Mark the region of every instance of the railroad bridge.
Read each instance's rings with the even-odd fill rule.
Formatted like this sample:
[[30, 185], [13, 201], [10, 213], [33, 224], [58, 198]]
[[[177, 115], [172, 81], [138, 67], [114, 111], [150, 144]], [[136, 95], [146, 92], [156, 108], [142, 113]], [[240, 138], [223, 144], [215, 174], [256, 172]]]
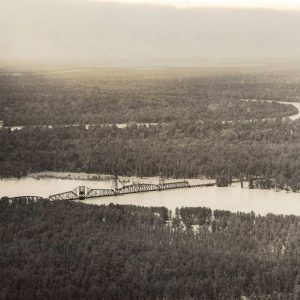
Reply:
[[118, 183], [119, 179], [115, 176], [112, 187], [111, 189], [91, 189], [85, 186], [80, 186], [71, 191], [66, 192], [49, 196], [50, 201], [63, 200], [82, 200], [90, 198], [104, 197], [111, 196], [115, 196], [127, 194], [136, 193], [155, 191], [159, 191], [172, 189], [185, 188], [190, 188], [191, 186], [187, 181], [175, 182], [164, 183], [154, 184], [141, 183], [126, 185], [124, 185], [120, 188], [118, 188]]
[[[124, 185], [124, 183], [119, 180], [118, 176], [115, 176], [112, 185], [111, 189], [95, 189], [84, 186], [80, 186], [70, 191], [52, 195], [46, 198], [41, 197], [37, 196], [19, 196], [10, 198], [6, 197], [8, 199], [1, 199], [2, 201], [7, 202], [8, 205], [17, 204], [28, 204], [46, 200], [54, 201], [65, 200], [82, 200], [92, 198], [115, 196], [136, 193], [155, 191], [160, 191], [167, 190], [184, 188], [203, 187], [207, 187], [216, 185], [216, 183], [196, 184], [191, 185], [188, 181], [169, 182], [165, 182], [164, 178], [160, 176], [158, 184], [146, 183], [133, 183], [128, 185]], [[118, 187], [119, 183], [123, 186]]]

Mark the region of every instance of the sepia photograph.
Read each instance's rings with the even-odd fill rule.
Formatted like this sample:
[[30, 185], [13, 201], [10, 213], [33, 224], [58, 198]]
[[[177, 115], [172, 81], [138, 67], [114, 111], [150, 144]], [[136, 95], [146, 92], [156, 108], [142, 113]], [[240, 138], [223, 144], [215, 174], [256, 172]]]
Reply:
[[285, 300], [300, 300], [300, 0], [0, 0], [0, 300]]

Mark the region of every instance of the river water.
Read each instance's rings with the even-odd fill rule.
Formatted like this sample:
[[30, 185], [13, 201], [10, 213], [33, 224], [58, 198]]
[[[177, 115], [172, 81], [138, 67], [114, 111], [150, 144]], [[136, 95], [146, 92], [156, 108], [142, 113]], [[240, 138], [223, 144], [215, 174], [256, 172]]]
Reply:
[[274, 101], [278, 103], [287, 105], [291, 105], [295, 106], [298, 110], [298, 113], [290, 116], [289, 117], [285, 117], [283, 118], [288, 118], [294, 121], [295, 120], [300, 118], [300, 102], [286, 102], [282, 101], [268, 100], [264, 99], [260, 100], [256, 99], [241, 99], [241, 101], [259, 101], [272, 102]]
[[287, 117], [290, 118], [291, 120], [295, 120], [300, 118], [300, 103], [298, 102], [285, 102], [279, 101], [278, 103], [289, 105], [291, 104], [295, 106], [298, 109], [298, 113], [294, 115]]
[[[239, 184], [234, 184], [233, 186], [220, 188], [216, 187], [212, 187], [181, 189], [157, 192], [151, 192], [101, 198], [87, 199], [83, 203], [100, 205], [112, 203], [117, 204], [136, 205], [149, 207], [154, 206], [164, 206], [173, 211], [178, 207], [190, 207], [205, 206], [214, 209], [228, 210], [234, 212], [240, 211], [243, 212], [254, 212], [258, 214], [264, 215], [268, 213], [300, 215], [300, 193], [288, 193], [284, 191], [276, 192], [272, 190], [250, 190], [247, 188], [241, 189]], [[107, 181], [78, 180], [60, 179], [41, 179], [26, 178], [22, 179], [12, 179], [0, 180], [0, 197], [4, 196], [33, 195], [47, 197], [52, 194], [69, 191], [81, 185], [84, 185], [91, 188], [111, 188], [111, 182]], [[189, 180], [190, 183], [195, 183], [200, 181]]]

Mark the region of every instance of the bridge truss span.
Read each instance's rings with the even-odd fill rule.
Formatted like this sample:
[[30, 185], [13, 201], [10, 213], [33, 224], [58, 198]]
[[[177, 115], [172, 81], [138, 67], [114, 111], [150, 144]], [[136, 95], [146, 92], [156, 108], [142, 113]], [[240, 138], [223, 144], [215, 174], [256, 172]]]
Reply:
[[78, 199], [83, 200], [87, 194], [91, 191], [91, 189], [85, 186], [80, 186], [70, 191], [53, 195], [49, 196], [49, 198], [51, 201], [62, 200], [74, 200]]
[[110, 189], [90, 189], [90, 190], [85, 196], [85, 198], [104, 197], [107, 196], [115, 196], [116, 194], [116, 192], [114, 190]]
[[216, 184], [214, 183], [206, 184], [190, 185], [188, 181], [180, 181], [176, 182], [167, 182], [169, 183], [161, 182], [159, 184], [145, 183], [141, 183], [126, 185], [120, 188], [117, 188], [117, 185], [113, 185], [113, 189], [92, 189], [85, 186], [80, 186], [71, 191], [66, 192], [49, 196], [50, 201], [67, 200], [82, 200], [90, 198], [97, 198], [102, 197], [124, 195], [126, 194], [137, 193], [155, 191], [161, 191], [173, 189], [186, 188], [197, 187], [212, 186]]
[[74, 190], [49, 196], [50, 201], [65, 200], [83, 200], [87, 198], [103, 197], [116, 195], [116, 191], [115, 191], [111, 189], [92, 189], [85, 186], [80, 186], [74, 189]]
[[159, 185], [160, 190], [176, 189], [179, 188], [188, 188], [192, 186], [186, 181], [181, 181], [183, 182], [174, 182], [166, 183]]
[[72, 191], [67, 192], [58, 194], [52, 195], [49, 196], [50, 201], [65, 200], [72, 200], [79, 199], [79, 195], [76, 194]]
[[133, 185], [124, 186], [116, 191], [118, 195], [119, 194], [125, 194], [143, 192], [153, 191], [157, 191], [159, 190], [159, 186], [155, 184], [131, 184]]

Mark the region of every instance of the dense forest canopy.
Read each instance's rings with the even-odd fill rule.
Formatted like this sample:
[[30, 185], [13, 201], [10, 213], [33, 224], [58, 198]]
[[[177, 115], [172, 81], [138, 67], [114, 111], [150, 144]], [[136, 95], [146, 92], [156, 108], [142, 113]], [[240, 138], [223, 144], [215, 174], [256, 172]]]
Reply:
[[17, 204], [9, 206], [0, 200], [0, 261], [1, 265], [0, 280], [0, 299], [7, 299], [225, 299], [239, 299], [243, 296], [247, 299], [298, 299], [300, 290], [299, 269], [300, 262], [299, 247], [300, 218], [295, 216], [270, 215], [264, 216], [224, 211], [212, 211], [207, 208], [185, 208], [177, 209], [173, 218], [165, 208], [146, 208], [131, 206], [97, 206], [68, 202], [43, 202], [24, 205]]
[[81, 70], [74, 72], [61, 72], [57, 71], [37, 72], [29, 71], [21, 73], [2, 71], [0, 75], [0, 118], [6, 126], [27, 125], [90, 124], [142, 122], [156, 122], [187, 121], [193, 122], [211, 120], [230, 120], [286, 116], [297, 112], [293, 106], [281, 105], [277, 103], [241, 102], [241, 98], [251, 98], [292, 101], [299, 101], [299, 90], [300, 72], [282, 72], [255, 70], [238, 70], [230, 69], [164, 69], [160, 70], [110, 69]]
[[51, 129], [39, 128], [26, 128], [20, 131], [0, 130], [0, 173], [1, 177], [24, 176], [31, 172], [47, 171], [59, 171], [116, 174], [130, 176], [156, 176], [161, 173], [168, 177], [187, 178], [202, 176], [213, 177], [220, 174], [230, 174], [235, 177], [239, 177], [241, 173], [245, 175], [261, 175], [271, 178], [275, 178], [279, 183], [283, 183], [293, 186], [296, 190], [300, 190], [300, 151], [299, 147], [300, 137], [300, 121], [278, 120], [272, 121], [261, 121], [224, 124], [220, 122], [197, 123], [185, 122], [176, 122], [159, 126], [143, 127], [130, 126], [124, 129], [113, 127], [93, 127], [88, 130], [84, 127], [56, 128]]

